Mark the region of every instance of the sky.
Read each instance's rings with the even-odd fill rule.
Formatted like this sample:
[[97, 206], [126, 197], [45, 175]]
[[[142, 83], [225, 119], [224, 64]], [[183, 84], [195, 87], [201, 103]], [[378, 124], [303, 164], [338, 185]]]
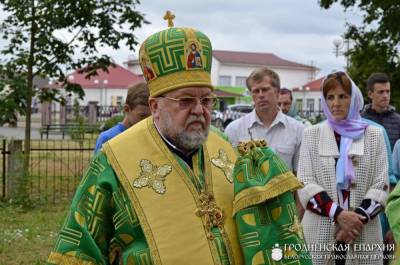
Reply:
[[[221, 50], [272, 53], [284, 59], [295, 62], [314, 66], [320, 69], [316, 77], [322, 76], [335, 70], [344, 69], [346, 62], [343, 56], [335, 57], [333, 41], [339, 39], [344, 34], [346, 21], [360, 25], [362, 21], [361, 12], [352, 10], [345, 12], [340, 4], [335, 4], [328, 10], [321, 9], [317, 0], [246, 0], [211, 0], [193, 1], [171, 0], [143, 0], [140, 4], [136, 7], [150, 23], [144, 25], [133, 33], [141, 44], [151, 34], [167, 28], [167, 23], [163, 18], [166, 11], [170, 10], [176, 16], [174, 23], [176, 27], [190, 27], [198, 29], [207, 35], [210, 39], [214, 49]], [[118, 51], [111, 48], [99, 48], [99, 54], [106, 54], [111, 56], [115, 62], [122, 65], [129, 59], [137, 58], [139, 46], [136, 47], [136, 51], [131, 51], [123, 43]], [[60, 38], [68, 39], [68, 34], [61, 33]], [[5, 17], [4, 13], [0, 10], [0, 19]], [[0, 40], [1, 47], [4, 41]]]
[[[146, 25], [134, 32], [140, 43], [148, 36], [167, 27], [167, 22], [162, 18], [168, 9], [176, 16], [174, 23], [176, 27], [193, 27], [205, 33], [210, 39], [214, 49], [223, 50], [272, 53], [284, 59], [308, 65], [312, 64], [320, 69], [316, 77], [345, 68], [345, 60], [343, 56], [335, 57], [333, 41], [340, 38], [344, 32], [346, 22], [360, 24], [362, 20], [361, 14], [353, 10], [345, 12], [339, 4], [335, 4], [328, 10], [320, 8], [317, 0], [267, 0], [263, 1], [257, 0], [240, 1], [236, 0], [227, 1], [222, 0], [185, 1], [177, 0], [144, 0], [136, 7], [140, 12], [144, 13], [146, 18], [152, 24]], [[116, 62], [121, 64], [131, 58], [137, 57], [138, 48], [135, 52], [129, 51], [125, 46], [118, 51], [106, 50], [102, 51], [112, 56]]]

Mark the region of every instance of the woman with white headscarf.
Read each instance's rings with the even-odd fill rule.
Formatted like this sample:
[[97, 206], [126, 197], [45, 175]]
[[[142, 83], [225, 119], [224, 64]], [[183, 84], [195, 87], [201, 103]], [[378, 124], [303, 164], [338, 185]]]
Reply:
[[382, 236], [379, 218], [375, 218], [383, 209], [387, 198], [388, 178], [387, 154], [382, 129], [375, 126], [368, 126], [368, 123], [362, 120], [359, 113], [363, 106], [363, 100], [361, 92], [347, 74], [343, 72], [337, 72], [327, 76], [324, 80], [322, 86], [321, 104], [327, 120], [319, 124], [306, 128], [303, 135], [298, 171], [296, 176], [306, 185], [299, 192], [299, 198], [306, 211], [302, 221], [306, 241], [314, 264], [371, 264], [375, 265], [383, 263], [382, 250]]

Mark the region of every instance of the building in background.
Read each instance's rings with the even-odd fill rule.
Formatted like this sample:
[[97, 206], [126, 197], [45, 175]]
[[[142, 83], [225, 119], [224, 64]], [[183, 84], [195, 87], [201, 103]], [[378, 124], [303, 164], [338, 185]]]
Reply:
[[294, 88], [292, 90], [293, 101], [295, 105], [296, 109], [302, 117], [308, 118], [316, 116], [323, 113], [321, 103], [321, 88], [323, 77], [318, 79], [317, 79]]
[[[315, 79], [316, 74], [319, 69], [311, 65], [307, 65], [283, 59], [271, 53], [265, 53], [243, 52], [233, 51], [213, 50], [213, 63], [211, 75], [213, 85], [215, 86], [218, 91], [221, 86], [223, 91], [228, 92], [237, 93], [237, 90], [233, 89], [229, 92], [229, 87], [235, 87], [246, 88], [246, 79], [254, 69], [261, 67], [267, 67], [277, 72], [281, 79], [281, 86], [291, 88], [300, 86]], [[130, 59], [125, 64], [132, 72], [138, 75], [142, 75], [142, 73], [138, 59]]]
[[283, 59], [271, 53], [263, 53], [245, 52], [229, 51], [215, 50], [213, 54], [212, 83], [218, 86], [246, 87], [246, 79], [254, 69], [261, 67], [267, 67], [276, 72], [280, 77], [281, 83], [281, 87], [288, 87], [290, 88], [298, 86], [314, 79], [319, 69], [313, 66], [303, 64]]
[[[106, 71], [98, 70], [96, 75], [86, 79], [86, 74], [81, 73], [77, 70], [67, 76], [69, 83], [80, 84], [85, 94], [84, 99], [79, 99], [76, 95], [66, 93], [60, 84], [49, 81], [46, 87], [52, 89], [58, 89], [63, 94], [66, 101], [65, 106], [61, 106], [59, 102], [42, 102], [40, 105], [42, 120], [42, 124], [64, 123], [73, 120], [78, 110], [80, 115], [86, 118], [90, 116], [89, 105], [93, 105], [97, 109], [96, 121], [105, 120], [121, 113], [127, 93], [128, 87], [135, 84], [143, 81], [143, 77], [135, 74], [120, 65], [114, 64], [113, 66], [109, 66]], [[79, 106], [79, 110], [75, 109]]]
[[[76, 71], [69, 75], [68, 76], [69, 81], [72, 83], [80, 84], [85, 93], [84, 99], [79, 101], [80, 105], [86, 105], [90, 102], [96, 102], [100, 106], [114, 106], [123, 105], [128, 87], [137, 83], [143, 81], [143, 77], [135, 74], [127, 69], [119, 65], [115, 65], [115, 67], [111, 66], [108, 67], [108, 73], [102, 70], [98, 70], [98, 75], [93, 76], [89, 79], [85, 79], [85, 74], [81, 74]], [[73, 99], [70, 99], [71, 102], [67, 102], [72, 104]]]

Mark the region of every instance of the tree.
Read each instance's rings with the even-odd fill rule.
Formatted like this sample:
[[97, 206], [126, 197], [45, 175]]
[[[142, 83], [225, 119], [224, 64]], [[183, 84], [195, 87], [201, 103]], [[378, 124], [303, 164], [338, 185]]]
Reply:
[[26, 102], [19, 99], [26, 98], [26, 94], [27, 90], [22, 88], [26, 88], [26, 74], [21, 73], [17, 73], [16, 68], [9, 65], [9, 67], [3, 67], [3, 65], [0, 65], [0, 77], [4, 77], [0, 81], [0, 125], [7, 123], [13, 126], [17, 126], [17, 119], [18, 111], [16, 110], [21, 110], [20, 113], [25, 115], [26, 111]]
[[[347, 24], [347, 28], [344, 37], [350, 40], [353, 46], [346, 54], [350, 59], [349, 73], [357, 84], [365, 91], [366, 81], [369, 75], [374, 72], [384, 72], [390, 75], [392, 87], [392, 101], [399, 111], [400, 107], [400, 89], [396, 85], [400, 84], [400, 25], [399, 21], [400, 13], [400, 2], [396, 0], [375, 1], [363, 0], [358, 1], [354, 0], [341, 0], [340, 3], [346, 10], [354, 7], [359, 8], [363, 15], [363, 21], [362, 25]], [[319, 0], [320, 6], [326, 9], [330, 8], [335, 2], [340, 2], [337, 0]]]
[[[24, 173], [28, 172], [31, 131], [31, 111], [32, 97], [37, 96], [42, 99], [48, 99], [65, 102], [63, 97], [58, 90], [33, 88], [33, 78], [37, 76], [51, 78], [64, 85], [66, 93], [77, 93], [81, 99], [85, 94], [79, 85], [69, 83], [65, 74], [73, 69], [82, 69], [88, 76], [95, 75], [97, 69], [107, 70], [108, 66], [112, 64], [112, 60], [109, 55], [97, 55], [98, 48], [107, 46], [117, 50], [123, 41], [132, 51], [138, 42], [133, 31], [147, 22], [142, 14], [134, 9], [140, 2], [136, 0], [27, 0], [0, 0], [3, 9], [6, 15], [0, 26], [0, 34], [7, 44], [1, 52], [3, 59], [0, 64], [0, 110], [9, 113], [3, 117], [7, 121], [13, 121], [18, 113], [26, 116], [25, 133], [25, 145]], [[63, 35], [71, 36], [67, 41]]]

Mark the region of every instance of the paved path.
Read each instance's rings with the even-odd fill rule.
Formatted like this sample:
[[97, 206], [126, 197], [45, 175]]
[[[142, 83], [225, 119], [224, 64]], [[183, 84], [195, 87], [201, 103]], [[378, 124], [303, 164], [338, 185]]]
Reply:
[[[21, 127], [14, 128], [8, 127], [0, 127], [0, 136], [1, 138], [14, 139], [24, 139], [25, 132], [25, 128]], [[38, 129], [34, 128], [31, 131], [31, 139], [40, 139], [40, 134]]]
[[[11, 127], [0, 127], [0, 138], [15, 139], [24, 139], [25, 133], [25, 128], [23, 127], [9, 128]], [[34, 126], [31, 129], [31, 139], [40, 139], [40, 135], [39, 128], [38, 128]], [[62, 135], [56, 134], [49, 134], [49, 139], [62, 139]], [[65, 136], [65, 140], [66, 139], [70, 138], [67, 136]]]

